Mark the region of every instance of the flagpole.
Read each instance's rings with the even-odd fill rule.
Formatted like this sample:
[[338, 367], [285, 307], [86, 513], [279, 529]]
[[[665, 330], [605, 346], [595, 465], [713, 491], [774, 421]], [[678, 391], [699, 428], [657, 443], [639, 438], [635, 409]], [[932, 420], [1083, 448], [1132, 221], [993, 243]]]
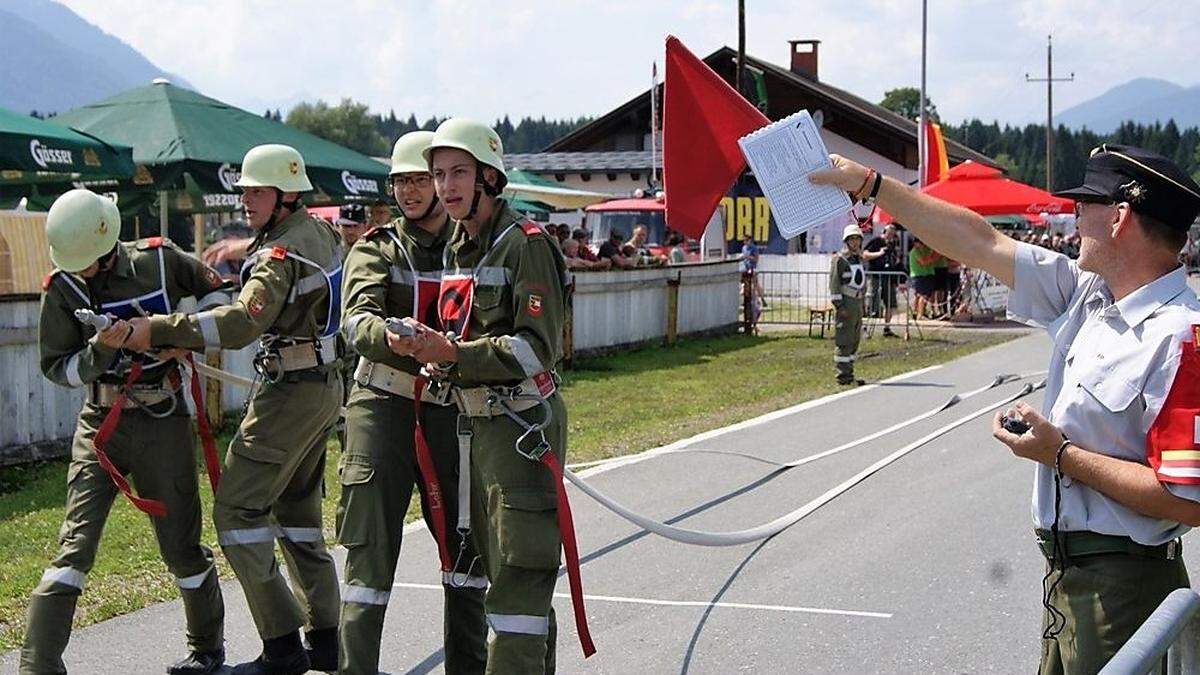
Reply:
[[917, 133], [919, 161], [918, 172], [918, 187], [924, 187], [928, 157], [928, 151], [925, 131], [927, 122], [926, 109], [926, 62], [927, 40], [927, 0], [922, 0], [921, 68], [920, 79], [919, 121]]
[[652, 83], [650, 91], [651, 113], [650, 125], [651, 139], [651, 186], [655, 188], [658, 184], [657, 161], [657, 124], [658, 120], [657, 109], [657, 67], [656, 62], [652, 62]]

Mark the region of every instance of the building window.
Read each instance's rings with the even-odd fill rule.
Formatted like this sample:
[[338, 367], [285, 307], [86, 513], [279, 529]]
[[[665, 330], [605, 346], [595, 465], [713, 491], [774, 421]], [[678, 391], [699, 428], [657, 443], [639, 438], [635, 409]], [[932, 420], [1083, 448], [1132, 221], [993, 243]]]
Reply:
[[608, 181], [612, 182], [617, 180], [617, 174], [615, 173], [608, 173], [606, 174]]
[[15, 292], [15, 284], [13, 264], [13, 258], [10, 246], [4, 236], [0, 233], [0, 294], [10, 294]]
[[555, 180], [558, 182], [565, 182], [566, 178], [566, 175], [562, 173], [556, 173], [555, 175], [554, 173]]
[[633, 181], [640, 181], [641, 177], [640, 173], [638, 172], [631, 172], [630, 176]]
[[591, 178], [591, 173], [581, 172], [580, 177], [580, 179], [584, 182], [589, 182]]

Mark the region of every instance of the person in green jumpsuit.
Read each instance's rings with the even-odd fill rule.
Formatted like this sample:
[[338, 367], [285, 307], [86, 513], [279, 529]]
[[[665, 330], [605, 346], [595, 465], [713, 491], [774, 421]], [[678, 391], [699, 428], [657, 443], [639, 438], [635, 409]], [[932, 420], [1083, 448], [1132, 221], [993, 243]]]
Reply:
[[[260, 657], [232, 669], [235, 675], [303, 673], [310, 669], [330, 671], [337, 669], [337, 626], [340, 603], [337, 574], [321, 530], [321, 503], [326, 440], [338, 416], [344, 395], [337, 336], [340, 320], [341, 253], [339, 238], [324, 221], [310, 216], [299, 200], [299, 193], [312, 189], [300, 153], [288, 146], [271, 144], [254, 147], [246, 154], [239, 182], [247, 222], [258, 232], [242, 272], [243, 286], [234, 304], [191, 316], [175, 314], [135, 322], [131, 345], [240, 348], [259, 338], [260, 348], [255, 360], [260, 377], [226, 457], [226, 468], [214, 501], [213, 519], [222, 549], [241, 584], [264, 648]], [[276, 539], [281, 544], [295, 593], [281, 574], [275, 554]], [[308, 651], [300, 641], [299, 627], [307, 627]]]
[[852, 223], [844, 228], [843, 235], [844, 248], [831, 259], [829, 282], [830, 297], [836, 313], [835, 334], [835, 353], [834, 358], [838, 385], [862, 385], [864, 381], [854, 376], [854, 364], [862, 333], [863, 303], [863, 289], [867, 278], [861, 255], [863, 238], [861, 230], [857, 224]]
[[[499, 195], [506, 182], [500, 139], [490, 127], [461, 117], [443, 121], [426, 153], [438, 196], [457, 225], [447, 249], [439, 306], [442, 327], [455, 338], [415, 321], [406, 319], [417, 335], [395, 340], [398, 350], [437, 368], [452, 384], [462, 417], [460, 423], [470, 443], [471, 530], [490, 584], [485, 599], [486, 618], [495, 636], [488, 649], [487, 673], [545, 673], [554, 671], [556, 623], [551, 603], [560, 560], [561, 539], [557, 522], [556, 485], [550, 471], [535, 460], [538, 452], [551, 452], [562, 463], [566, 456], [567, 414], [552, 371], [561, 358], [565, 305], [565, 262], [545, 232], [512, 209]], [[503, 389], [505, 407], [488, 397]], [[539, 433], [526, 436], [526, 427], [543, 425]], [[523, 420], [519, 423], [508, 416], [509, 411]]]
[[456, 432], [457, 410], [451, 401], [425, 394], [420, 405], [420, 421], [436, 474], [433, 501], [419, 471], [414, 436], [417, 408], [414, 402], [414, 385], [422, 364], [391, 349], [396, 336], [386, 329], [385, 319], [406, 316], [433, 323], [445, 246], [454, 227], [437, 197], [423, 154], [435, 133], [417, 130], [401, 137], [394, 146], [390, 176], [391, 189], [403, 216], [369, 232], [350, 252], [346, 262], [343, 331], [350, 346], [360, 354], [346, 416], [346, 444], [340, 469], [342, 490], [338, 513], [338, 540], [347, 550], [340, 630], [342, 650], [339, 673], [377, 674], [382, 629], [401, 547], [404, 519], [415, 484], [419, 490], [424, 515], [431, 533], [443, 532], [438, 551], [444, 557], [444, 646], [446, 673], [483, 673], [486, 663], [487, 628], [482, 598], [488, 582], [473, 547], [457, 527], [459, 496], [459, 448]]
[[[191, 296], [205, 307], [230, 302], [217, 272], [160, 238], [117, 243], [121, 217], [114, 202], [82, 188], [59, 196], [48, 213], [46, 227], [55, 270], [46, 278], [40, 313], [39, 342], [41, 370], [49, 380], [66, 387], [87, 387], [88, 395], [75, 429], [67, 478], [65, 518], [59, 534], [60, 550], [31, 596], [27, 612], [27, 628], [18, 671], [23, 675], [67, 673], [62, 656], [69, 640], [76, 603], [94, 561], [104, 525], [119, 490], [99, 459], [92, 442], [113, 405], [134, 357], [122, 348], [131, 326], [124, 320], [140, 313], [167, 313]], [[189, 655], [167, 669], [170, 674], [215, 673], [224, 663], [223, 636], [224, 607], [211, 551], [200, 543], [201, 520], [194, 444], [177, 361], [167, 353], [141, 359], [143, 370], [130, 395], [140, 403], [126, 402], [114, 434], [101, 447], [118, 473], [133, 479], [139, 498], [160, 501], [167, 513], [150, 518], [162, 558], [179, 586], [184, 608]], [[75, 310], [89, 310], [114, 322], [102, 331], [77, 320]]]

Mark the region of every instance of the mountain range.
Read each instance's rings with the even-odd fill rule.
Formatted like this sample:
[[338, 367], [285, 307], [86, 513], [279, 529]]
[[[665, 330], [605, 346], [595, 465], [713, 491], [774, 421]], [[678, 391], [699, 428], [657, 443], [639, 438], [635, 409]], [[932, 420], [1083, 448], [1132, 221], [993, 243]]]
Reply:
[[1110, 133], [1127, 120], [1147, 124], [1174, 119], [1180, 129], [1200, 126], [1200, 85], [1186, 87], [1162, 79], [1138, 78], [1112, 88], [1101, 95], [1055, 114], [1055, 123], [1075, 129], [1086, 127], [1098, 133]]
[[[165, 77], [178, 85], [191, 88], [183, 78], [163, 71], [127, 43], [81, 18], [68, 8], [52, 0], [3, 0], [0, 4], [0, 44], [5, 45], [4, 58], [0, 60], [0, 106], [24, 113], [36, 111], [44, 115], [68, 110]], [[1186, 87], [1161, 79], [1137, 78], [1116, 86], [1098, 96], [1056, 113], [1054, 122], [1076, 129], [1086, 127], [1098, 133], [1109, 133], [1126, 120], [1149, 124], [1174, 119], [1179, 128], [1200, 127], [1200, 85]], [[269, 108], [288, 108], [306, 97], [296, 94], [285, 101], [249, 100], [236, 102], [256, 112]]]
[[166, 77], [179, 86], [191, 87], [186, 81], [157, 67], [131, 46], [86, 21], [66, 7], [50, 0], [4, 0], [0, 5], [0, 44], [4, 44], [4, 58], [0, 59], [0, 106], [22, 113], [37, 111], [42, 114], [59, 112], [108, 97], [127, 89], [148, 84], [156, 77]]

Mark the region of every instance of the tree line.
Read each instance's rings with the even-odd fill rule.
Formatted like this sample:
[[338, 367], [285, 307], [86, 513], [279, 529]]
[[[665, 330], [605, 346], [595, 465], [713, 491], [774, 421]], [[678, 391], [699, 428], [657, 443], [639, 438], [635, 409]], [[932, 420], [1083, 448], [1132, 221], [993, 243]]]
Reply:
[[[1165, 123], [1143, 124], [1127, 121], [1111, 134], [1099, 134], [1088, 129], [1072, 130], [1060, 125], [1054, 132], [1054, 189], [1064, 189], [1081, 184], [1090, 150], [1104, 143], [1112, 143], [1138, 146], [1170, 158], [1191, 175], [1200, 181], [1200, 129], [1193, 127], [1181, 131], [1172, 119]], [[1046, 125], [1002, 126], [997, 122], [987, 123], [974, 119], [957, 125], [941, 125], [945, 136], [993, 158], [1012, 178], [1031, 185], [1044, 187], [1046, 176]]]
[[[1061, 125], [1054, 131], [1054, 189], [1064, 189], [1081, 184], [1090, 150], [1104, 143], [1132, 145], [1156, 152], [1171, 159], [1200, 182], [1200, 129], [1193, 127], [1181, 130], [1173, 119], [1165, 123], [1144, 124], [1127, 121], [1110, 134], [1101, 134], [1087, 129], [1073, 130]], [[1044, 187], [1046, 182], [1046, 125], [1031, 124], [1023, 126], [1001, 125], [997, 122], [985, 123], [977, 118], [955, 125], [942, 122], [941, 127], [945, 136], [992, 158], [1005, 169], [1010, 177], [1030, 185]], [[902, 87], [885, 92], [881, 106], [915, 121], [919, 115], [919, 90], [914, 87]], [[939, 122], [936, 106], [926, 97], [926, 113], [934, 121]]]
[[[323, 101], [299, 103], [284, 116], [278, 110], [266, 110], [264, 117], [284, 122], [313, 134], [370, 156], [388, 156], [395, 140], [405, 133], [417, 130], [433, 130], [446, 118], [433, 116], [421, 121], [412, 112], [406, 117], [398, 116], [393, 109], [385, 115], [370, 112], [368, 105], [347, 98], [334, 106]], [[558, 138], [591, 121], [589, 117], [559, 120], [525, 117], [515, 123], [506, 115], [494, 122], [493, 127], [500, 137], [506, 153], [538, 152]]]

